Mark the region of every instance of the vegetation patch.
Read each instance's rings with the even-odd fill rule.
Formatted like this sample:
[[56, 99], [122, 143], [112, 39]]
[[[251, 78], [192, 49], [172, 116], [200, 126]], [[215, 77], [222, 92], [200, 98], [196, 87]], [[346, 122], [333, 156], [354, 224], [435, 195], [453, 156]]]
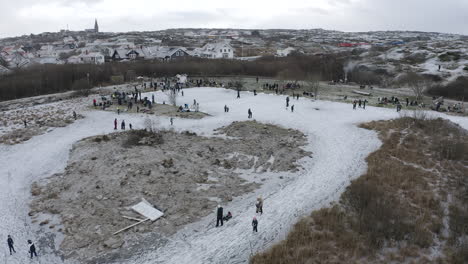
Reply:
[[393, 263], [467, 263], [468, 259], [467, 241], [468, 229], [468, 132], [448, 121], [440, 119], [428, 120], [422, 114], [414, 117], [405, 117], [389, 121], [378, 121], [362, 124], [362, 128], [376, 130], [383, 143], [381, 148], [367, 157], [368, 169], [366, 173], [352, 182], [342, 195], [339, 202], [330, 208], [325, 208], [314, 212], [297, 223], [286, 239], [265, 252], [251, 257], [251, 263]]

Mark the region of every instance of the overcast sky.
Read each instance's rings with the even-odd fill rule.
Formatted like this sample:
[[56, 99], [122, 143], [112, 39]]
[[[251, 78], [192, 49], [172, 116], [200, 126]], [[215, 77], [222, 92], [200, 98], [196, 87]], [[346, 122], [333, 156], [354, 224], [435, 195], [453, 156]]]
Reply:
[[128, 31], [147, 31], [181, 27], [204, 28], [253, 28], [257, 29], [278, 28], [300, 29], [321, 28], [348, 31], [405, 30], [457, 33], [468, 35], [468, 0], [289, 0], [285, 1], [265, 0], [235, 0], [231, 1], [199, 0], [72, 0], [0, 0], [0, 38], [25, 34], [47, 32], [55, 32], [68, 26], [70, 30], [81, 30], [94, 27], [94, 18], [97, 18], [101, 31], [123, 32]]

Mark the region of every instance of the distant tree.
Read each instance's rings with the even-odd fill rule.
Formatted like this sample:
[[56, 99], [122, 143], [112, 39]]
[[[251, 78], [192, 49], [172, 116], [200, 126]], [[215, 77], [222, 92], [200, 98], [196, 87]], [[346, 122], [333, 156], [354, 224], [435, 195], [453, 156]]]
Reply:
[[408, 73], [407, 73], [405, 78], [406, 82], [413, 92], [415, 96], [417, 101], [422, 101], [424, 92], [429, 85], [429, 82], [423, 77], [414, 72], [410, 72]]
[[319, 74], [315, 74], [309, 73], [306, 78], [306, 89], [309, 93], [313, 93], [315, 99], [318, 99], [318, 97], [320, 86], [321, 77]]
[[171, 90], [166, 91], [166, 94], [168, 98], [169, 103], [174, 106], [177, 106], [177, 100], [178, 92], [173, 89], [169, 89]]
[[242, 91], [244, 88], [245, 83], [241, 77], [237, 76], [238, 77], [234, 77], [230, 82], [231, 83], [231, 87], [235, 89], [236, 90]]

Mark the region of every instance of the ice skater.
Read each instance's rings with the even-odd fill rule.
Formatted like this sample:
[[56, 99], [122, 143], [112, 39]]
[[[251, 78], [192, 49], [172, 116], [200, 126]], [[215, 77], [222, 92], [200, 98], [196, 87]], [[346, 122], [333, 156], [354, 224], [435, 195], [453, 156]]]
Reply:
[[115, 118], [114, 123], [114, 130], [117, 130], [117, 126], [118, 122], [117, 123], [117, 118]]
[[356, 105], [357, 103], [355, 99], [353, 102], [353, 110], [356, 110]]
[[237, 98], [240, 98], [240, 90], [238, 88], [237, 93]]
[[291, 108], [291, 112], [294, 112], [294, 105], [292, 105]]
[[216, 227], [220, 226], [219, 225], [220, 222], [222, 227], [223, 225], [223, 207], [220, 206], [222, 205], [218, 205], [217, 210], [217, 220]]
[[122, 120], [121, 125], [121, 129], [124, 130], [125, 130], [125, 122], [126, 121]]
[[173, 124], [173, 122], [174, 118], [172, 117], [171, 116], [170, 121], [171, 127]]
[[252, 118], [252, 112], [250, 108], [248, 110], [248, 117], [249, 119]]
[[34, 254], [35, 257], [37, 257], [36, 249], [34, 243], [30, 240], [28, 240], [29, 248], [30, 257], [32, 260]]
[[10, 254], [11, 256], [13, 251], [15, 254], [16, 252], [14, 248], [14, 242], [10, 235], [8, 235], [7, 242], [9, 248]]
[[286, 105], [287, 109], [289, 106], [289, 102], [290, 98], [288, 97], [286, 97]]

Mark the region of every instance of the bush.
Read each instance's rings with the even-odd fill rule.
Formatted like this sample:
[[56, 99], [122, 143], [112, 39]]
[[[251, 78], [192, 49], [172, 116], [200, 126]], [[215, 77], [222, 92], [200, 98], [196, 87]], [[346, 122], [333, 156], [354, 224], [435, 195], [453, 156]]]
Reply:
[[468, 98], [468, 77], [462, 76], [451, 82], [446, 85], [435, 85], [431, 87], [427, 90], [427, 94], [433, 96], [442, 96], [448, 98], [459, 100], [463, 98]]

